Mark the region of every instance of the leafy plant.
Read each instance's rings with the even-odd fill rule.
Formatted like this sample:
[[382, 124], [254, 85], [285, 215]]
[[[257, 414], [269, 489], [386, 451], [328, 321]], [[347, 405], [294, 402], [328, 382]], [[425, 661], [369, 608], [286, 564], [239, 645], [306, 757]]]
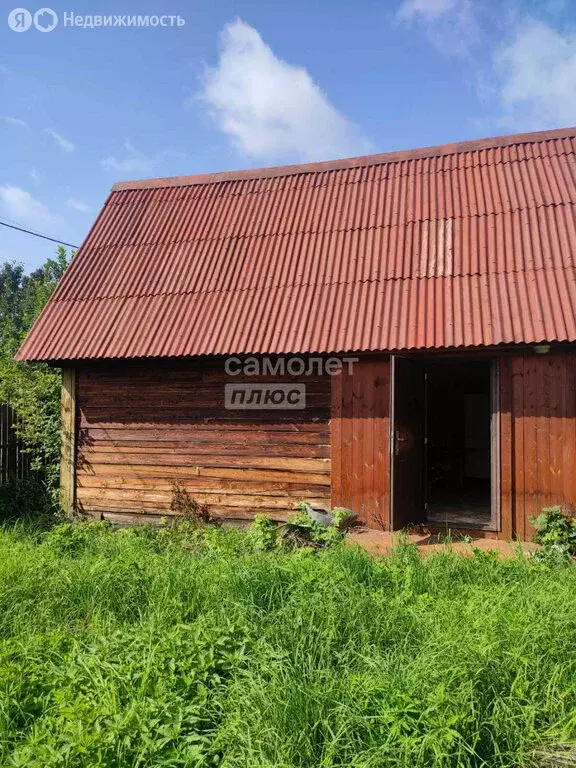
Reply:
[[[19, 418], [19, 422], [15, 430], [24, 443], [26, 451], [32, 455], [32, 468], [41, 473], [38, 497], [45, 491], [45, 496], [53, 510], [58, 506], [60, 425], [60, 393], [61, 375], [59, 371], [43, 364], [20, 363], [14, 360], [15, 353], [56, 287], [68, 263], [69, 256], [65, 248], [60, 245], [54, 258], [49, 260], [40, 268], [28, 276], [21, 265], [13, 263], [0, 264], [0, 402], [9, 403]], [[29, 513], [23, 508], [22, 513]]]
[[[0, 485], [0, 521], [8, 521], [30, 516], [38, 518], [44, 518], [51, 506], [51, 498], [46, 485], [33, 478], [11, 478], [5, 483]], [[45, 522], [49, 522], [48, 518]]]
[[256, 514], [249, 528], [249, 535], [255, 550], [263, 552], [275, 550], [278, 540], [277, 536], [278, 532], [278, 527], [269, 517], [264, 514]]
[[531, 521], [535, 528], [534, 541], [542, 545], [542, 549], [533, 556], [541, 562], [556, 563], [568, 561], [576, 555], [576, 520], [574, 516], [560, 506], [554, 506], [543, 509], [541, 514], [537, 518], [532, 517]]
[[175, 515], [183, 520], [190, 522], [205, 523], [211, 523], [215, 522], [209, 511], [208, 505], [199, 502], [190, 496], [189, 492], [178, 481], [174, 481], [172, 488], [172, 496], [170, 508]]
[[342, 541], [344, 534], [335, 524], [324, 526], [314, 521], [304, 512], [297, 512], [284, 524], [280, 528], [279, 533], [283, 546], [290, 548], [307, 547], [318, 549], [328, 548]]
[[33, 768], [239, 767], [286, 768], [354, 766], [365, 768], [510, 768], [533, 765], [536, 751], [576, 741], [576, 711], [576, 568], [544, 568], [523, 557], [506, 560], [478, 551], [465, 558], [447, 549], [423, 558], [406, 540], [385, 558], [373, 558], [352, 547], [278, 549], [256, 553], [251, 532], [184, 523], [175, 526], [114, 529], [107, 524], [89, 523], [59, 526], [46, 535], [24, 523], [0, 528], [0, 765]]

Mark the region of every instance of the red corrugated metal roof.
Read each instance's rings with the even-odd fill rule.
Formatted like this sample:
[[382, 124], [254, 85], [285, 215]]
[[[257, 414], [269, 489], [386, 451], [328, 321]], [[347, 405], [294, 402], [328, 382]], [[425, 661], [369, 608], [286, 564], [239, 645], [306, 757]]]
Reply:
[[51, 360], [216, 354], [399, 350], [576, 340], [576, 128], [317, 164], [117, 184], [54, 295], [17, 355], [20, 359]]

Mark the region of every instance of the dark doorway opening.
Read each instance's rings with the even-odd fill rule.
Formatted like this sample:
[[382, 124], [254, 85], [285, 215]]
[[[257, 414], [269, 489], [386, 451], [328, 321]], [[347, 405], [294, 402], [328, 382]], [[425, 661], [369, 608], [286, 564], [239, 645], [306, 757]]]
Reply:
[[492, 527], [491, 479], [491, 366], [489, 361], [440, 361], [426, 364], [425, 504], [427, 522], [441, 524], [448, 523], [477, 528], [488, 528]]
[[392, 525], [396, 530], [410, 524], [426, 523], [454, 528], [497, 529], [497, 513], [493, 480], [496, 457], [493, 447], [496, 443], [493, 424], [494, 402], [494, 367], [491, 360], [440, 359], [434, 361], [397, 356], [393, 358], [392, 447]]

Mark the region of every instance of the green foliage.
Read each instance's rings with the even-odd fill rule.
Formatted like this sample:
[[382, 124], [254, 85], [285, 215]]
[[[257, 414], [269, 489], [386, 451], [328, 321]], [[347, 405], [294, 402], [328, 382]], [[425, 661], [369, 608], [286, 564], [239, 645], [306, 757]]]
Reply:
[[[11, 478], [7, 483], [0, 485], [0, 521], [11, 521], [26, 517], [33, 517], [40, 519], [44, 517], [51, 506], [51, 500], [50, 495], [45, 485], [32, 478], [26, 479]], [[45, 522], [49, 525], [49, 518]]]
[[208, 505], [199, 502], [195, 499], [191, 497], [187, 489], [176, 481], [172, 487], [171, 510], [178, 518], [192, 522], [202, 523], [212, 523], [214, 521], [209, 511]]
[[534, 541], [543, 546], [535, 555], [535, 559], [544, 562], [556, 563], [570, 561], [576, 554], [576, 519], [570, 515], [560, 506], [555, 506], [544, 508], [539, 516], [531, 519], [535, 529]]
[[[466, 558], [447, 550], [423, 559], [406, 541], [387, 559], [374, 559], [351, 547], [336, 547], [311, 554], [311, 549], [259, 551], [253, 533], [181, 522], [175, 526], [115, 529], [103, 523], [64, 524], [43, 535], [22, 525], [0, 531], [0, 765], [34, 768], [130, 768], [150, 766], [295, 767], [509, 768], [530, 764], [535, 750], [576, 739], [576, 568], [543, 568], [526, 559], [503, 560], [480, 551]], [[256, 528], [270, 529], [262, 520]]]
[[43, 267], [29, 275], [25, 274], [22, 265], [7, 263], [0, 265], [0, 402], [9, 403], [22, 421], [16, 430], [33, 458], [33, 468], [43, 472], [43, 482], [39, 495], [45, 490], [54, 506], [57, 501], [59, 454], [59, 431], [60, 419], [59, 406], [61, 373], [43, 364], [20, 363], [13, 360], [13, 356], [58, 283], [68, 262], [68, 256], [65, 248], [61, 246], [57, 249], [56, 258], [47, 260]]
[[[326, 527], [315, 522], [304, 512], [298, 512], [291, 516], [288, 522], [280, 525], [276, 524], [263, 514], [256, 515], [249, 529], [249, 536], [251, 544], [255, 551], [262, 552], [270, 552], [276, 550], [284, 550], [288, 551], [300, 548], [308, 548], [312, 550], [329, 548], [341, 542], [345, 534], [339, 527], [342, 519], [336, 515], [333, 525]], [[342, 518], [346, 519], [348, 515], [344, 514]]]
[[278, 544], [277, 533], [277, 525], [264, 514], [256, 514], [250, 526], [249, 533], [253, 546], [256, 551], [265, 552], [274, 550]]
[[343, 539], [344, 534], [333, 525], [325, 527], [314, 521], [304, 512], [298, 512], [291, 516], [288, 522], [280, 526], [278, 533], [279, 545], [288, 550], [303, 547], [309, 547], [313, 549], [320, 549], [332, 547]]

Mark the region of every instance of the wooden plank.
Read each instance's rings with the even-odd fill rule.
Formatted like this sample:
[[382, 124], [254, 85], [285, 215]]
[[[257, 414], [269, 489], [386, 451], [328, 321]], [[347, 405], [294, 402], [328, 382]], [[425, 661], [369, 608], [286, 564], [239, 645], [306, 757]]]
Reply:
[[[174, 513], [164, 510], [148, 510], [144, 513], [111, 508], [98, 509], [83, 508], [82, 513], [93, 518], [108, 520], [116, 525], [157, 524], [162, 524], [162, 518], [175, 517]], [[211, 510], [212, 516], [226, 523], [241, 521], [246, 525], [254, 518], [253, 510], [245, 510], [238, 508], [220, 507]], [[290, 510], [270, 510], [270, 518], [277, 522], [286, 522], [294, 512]]]
[[150, 427], [136, 425], [132, 422], [116, 427], [90, 427], [81, 429], [79, 433], [86, 443], [91, 440], [132, 441], [140, 442], [148, 440], [154, 443], [175, 441], [180, 442], [188, 442], [196, 439], [196, 434], [215, 433], [224, 433], [235, 436], [236, 432], [243, 433], [268, 433], [272, 437], [282, 439], [284, 435], [289, 433], [296, 435], [306, 434], [317, 435], [320, 442], [326, 443], [326, 437], [328, 426], [327, 421], [311, 421], [279, 422], [268, 425], [261, 422], [227, 422], [220, 420], [209, 420], [201, 419], [188, 424], [175, 423]]
[[135, 449], [131, 447], [127, 448], [103, 449], [99, 445], [83, 446], [80, 453], [82, 460], [111, 463], [118, 463], [139, 461], [143, 463], [201, 463], [205, 460], [209, 461], [212, 456], [221, 459], [226, 457], [232, 462], [242, 462], [242, 456], [249, 462], [252, 457], [267, 457], [267, 461], [276, 456], [279, 461], [294, 459], [324, 460], [330, 458], [330, 447], [326, 445], [270, 445], [263, 448], [246, 445], [229, 444], [224, 438], [218, 443], [191, 444], [188, 450], [168, 450], [161, 448]]
[[[108, 439], [103, 431], [99, 434], [97, 442], [98, 450], [113, 452], [117, 451], [132, 452], [185, 452], [190, 450], [191, 446], [204, 445], [218, 445], [224, 442], [229, 445], [240, 446], [248, 445], [254, 450], [268, 451], [268, 446], [291, 446], [312, 447], [321, 446], [326, 447], [330, 445], [330, 434], [328, 429], [323, 432], [286, 432], [264, 431], [228, 432], [223, 434], [217, 430], [211, 430], [202, 432], [196, 432], [186, 440], [180, 440], [170, 439], [170, 433], [163, 435], [164, 439], [149, 440], [135, 439]], [[85, 441], [90, 448], [90, 441]]]
[[[204, 489], [208, 492], [235, 493], [248, 494], [252, 493], [272, 495], [323, 495], [326, 490], [326, 483], [319, 485], [311, 483], [295, 482], [277, 482], [214, 478], [204, 476], [195, 475], [178, 479], [179, 484], [188, 489]], [[152, 490], [172, 490], [174, 483], [174, 478], [152, 478], [146, 475], [138, 477], [127, 478], [125, 475], [107, 476], [83, 474], [79, 472], [77, 476], [77, 488], [115, 488], [128, 491], [148, 488]]]
[[512, 416], [513, 438], [513, 496], [514, 508], [513, 521], [515, 537], [524, 541], [526, 507], [526, 485], [525, 462], [525, 416], [524, 412], [525, 404], [524, 355], [520, 354], [511, 359], [512, 385]]
[[374, 431], [376, 420], [375, 414], [376, 402], [375, 384], [378, 367], [378, 363], [370, 359], [364, 367], [359, 406], [357, 410], [358, 418], [361, 423], [361, 431], [359, 439], [359, 445], [360, 465], [359, 469], [360, 487], [360, 492], [363, 508], [363, 517], [371, 527], [376, 527], [375, 510], [376, 506], [375, 469], [375, 438]]
[[499, 407], [499, 412], [495, 417], [499, 419], [500, 429], [500, 465], [499, 469], [500, 475], [500, 530], [503, 538], [510, 541], [513, 536], [513, 464], [512, 415], [512, 371], [510, 358], [502, 357], [498, 359], [499, 371], [498, 381], [500, 386]]
[[[551, 410], [550, 372], [553, 364], [553, 356], [549, 355], [534, 355], [535, 369], [535, 400], [534, 415], [536, 435], [536, 474], [537, 480], [536, 493], [532, 510], [532, 515], [537, 516], [543, 508], [549, 505], [551, 496], [551, 451], [550, 444]], [[527, 520], [527, 536], [533, 535], [533, 528], [529, 520]]]
[[549, 497], [549, 503], [555, 504], [560, 498], [564, 504], [563, 485], [564, 463], [562, 437], [565, 405], [564, 392], [568, 360], [565, 356], [550, 355], [549, 384], [550, 389], [548, 425], [549, 433], [549, 453], [550, 457], [549, 470], [550, 474]]
[[[264, 496], [242, 496], [229, 494], [193, 492], [189, 495], [200, 503], [205, 503], [210, 507], [217, 506], [240, 507], [258, 509], [294, 509], [299, 501], [306, 501], [312, 505], [325, 504], [327, 499], [327, 495], [289, 499], [285, 496], [280, 497]], [[129, 496], [111, 491], [102, 491], [97, 494], [90, 494], [79, 490], [77, 498], [78, 503], [92, 508], [105, 507], [110, 504], [127, 508], [142, 508], [150, 504], [161, 504], [169, 508], [172, 501], [172, 494], [167, 492], [163, 493], [156, 493], [152, 491], [145, 491], [131, 492]]]
[[[272, 469], [254, 469], [198, 466], [194, 467], [146, 466], [132, 466], [125, 469], [123, 476], [127, 478], [145, 477], [150, 479], [159, 477], [182, 478], [198, 476], [226, 479], [233, 479], [272, 482], [293, 482], [326, 485], [330, 485], [330, 472], [318, 473], [286, 471]], [[106, 476], [116, 475], [118, 470], [117, 466], [102, 464], [100, 465], [91, 465], [90, 470], [93, 475]]]
[[76, 370], [72, 368], [65, 368], [62, 372], [61, 401], [61, 445], [60, 468], [60, 504], [65, 514], [70, 516], [74, 513], [75, 501], [75, 464], [76, 442]]
[[561, 433], [563, 462], [562, 483], [562, 497], [565, 503], [576, 503], [576, 473], [575, 469], [576, 455], [576, 355], [568, 353], [563, 370], [562, 391], [562, 429]]
[[343, 374], [342, 385], [341, 441], [342, 461], [341, 477], [342, 497], [342, 505], [351, 508], [354, 512], [356, 507], [354, 492], [352, 458], [353, 434], [353, 378], [354, 374]]
[[375, 407], [373, 419], [374, 443], [374, 469], [375, 505], [374, 520], [377, 528], [388, 531], [390, 527], [390, 379], [390, 359], [377, 362], [376, 367], [374, 384], [375, 390]]
[[361, 520], [366, 521], [366, 507], [365, 490], [363, 486], [364, 463], [365, 459], [363, 452], [363, 434], [364, 430], [363, 415], [363, 403], [366, 385], [369, 375], [367, 370], [369, 363], [355, 364], [353, 374], [351, 378], [351, 385], [352, 393], [350, 419], [351, 427], [351, 449], [349, 466], [347, 471], [351, 480], [351, 497], [354, 501], [354, 510], [359, 516]]
[[342, 482], [343, 462], [342, 439], [342, 410], [343, 382], [344, 374], [341, 372], [331, 378], [331, 427], [330, 431], [331, 437], [331, 507], [343, 506], [343, 493]]
[[197, 467], [239, 467], [245, 469], [275, 469], [295, 472], [330, 473], [330, 460], [326, 458], [300, 458], [273, 456], [254, 456], [200, 455], [192, 452], [185, 456], [175, 454], [167, 458], [166, 462], [160, 462], [158, 455], [137, 455], [131, 462], [125, 457], [119, 463], [112, 454], [92, 454], [83, 460], [83, 466], [100, 466], [109, 465], [117, 473], [115, 465], [120, 464], [128, 468], [137, 466], [146, 471], [149, 466], [151, 471], [169, 466], [179, 470], [189, 470], [196, 472]]

